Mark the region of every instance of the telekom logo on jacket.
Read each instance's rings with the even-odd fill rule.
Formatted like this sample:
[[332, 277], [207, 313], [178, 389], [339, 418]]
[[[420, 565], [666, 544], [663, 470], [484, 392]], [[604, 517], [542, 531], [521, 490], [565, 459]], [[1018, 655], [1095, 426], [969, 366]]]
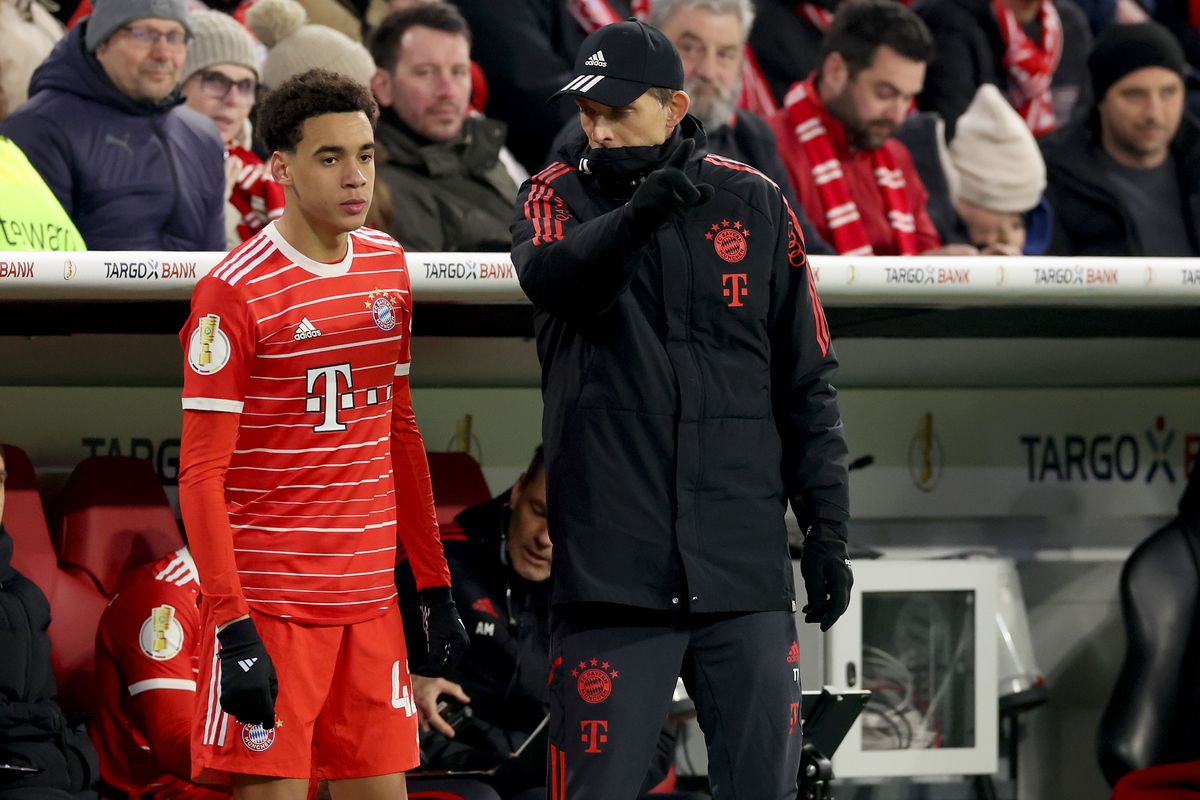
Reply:
[[724, 297], [729, 301], [727, 305], [732, 308], [743, 307], [742, 299], [748, 295], [747, 282], [747, 273], [722, 273], [723, 293]]

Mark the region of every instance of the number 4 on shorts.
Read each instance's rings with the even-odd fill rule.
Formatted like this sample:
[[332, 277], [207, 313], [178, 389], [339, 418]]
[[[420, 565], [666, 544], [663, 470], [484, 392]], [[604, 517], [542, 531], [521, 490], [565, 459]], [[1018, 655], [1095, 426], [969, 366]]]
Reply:
[[416, 709], [410, 694], [410, 690], [408, 682], [401, 683], [400, 661], [396, 660], [393, 664], [391, 673], [392, 691], [391, 703], [393, 708], [405, 710], [406, 716], [410, 717], [416, 715]]

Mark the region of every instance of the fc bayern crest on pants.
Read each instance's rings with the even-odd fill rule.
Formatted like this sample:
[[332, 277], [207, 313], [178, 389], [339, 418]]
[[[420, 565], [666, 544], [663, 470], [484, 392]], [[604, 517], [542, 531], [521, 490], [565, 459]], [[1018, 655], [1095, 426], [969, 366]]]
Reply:
[[589, 661], [581, 660], [571, 672], [572, 676], [577, 679], [577, 689], [582, 699], [587, 703], [596, 704], [603, 702], [609, 698], [613, 690], [613, 682], [619, 675], [618, 670], [606, 660], [602, 662], [594, 658]]
[[712, 242], [716, 253], [720, 258], [729, 263], [737, 263], [744, 259], [748, 251], [748, 238], [751, 232], [739, 221], [731, 221], [726, 218], [717, 223], [713, 223], [705, 233], [705, 239]]
[[276, 729], [264, 729], [261, 724], [242, 724], [241, 739], [246, 748], [254, 752], [263, 752], [267, 750], [274, 744], [276, 737]]

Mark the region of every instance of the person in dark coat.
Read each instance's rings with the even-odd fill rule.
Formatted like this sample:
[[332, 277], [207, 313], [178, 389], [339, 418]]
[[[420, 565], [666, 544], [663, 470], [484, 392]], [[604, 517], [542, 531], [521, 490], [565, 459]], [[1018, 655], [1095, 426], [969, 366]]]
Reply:
[[822, 41], [826, 31], [830, 28], [836, 8], [843, 0], [818, 0], [807, 2], [796, 2], [792, 0], [758, 0], [755, 21], [750, 33], [749, 42], [778, 102], [782, 104], [787, 92], [793, 84], [804, 80], [820, 66], [822, 58]]
[[634, 796], [679, 676], [684, 679], [706, 738], [714, 797], [795, 798], [801, 743], [795, 582], [788, 554], [785, 512], [789, 501], [806, 536], [801, 566], [808, 598], [804, 619], [828, 629], [846, 608], [853, 576], [845, 549], [849, 506], [845, 439], [831, 379], [837, 363], [798, 225], [779, 187], [755, 171], [705, 149], [703, 128], [690, 114], [680, 55], [663, 32], [634, 20], [604, 26], [580, 45], [573, 75], [559, 92], [575, 98], [583, 135], [522, 187], [515, 213], [512, 257], [521, 285], [533, 303], [543, 386], [548, 514], [553, 543], [550, 708], [551, 785], [575, 800]]
[[1158, 23], [1113, 26], [1099, 39], [1089, 60], [1097, 103], [1086, 119], [1041, 141], [1048, 177], [1047, 198], [1053, 208], [1055, 224], [1049, 255], [1140, 256], [1200, 256], [1200, 125], [1184, 111], [1184, 76], [1187, 67], [1182, 50], [1170, 33]]
[[1091, 105], [1091, 91], [1086, 60], [1093, 41], [1088, 20], [1072, 0], [921, 0], [912, 7], [923, 18], [936, 40], [937, 52], [929, 66], [918, 104], [922, 110], [937, 111], [945, 121], [947, 138], [953, 139], [956, 121], [972, 101], [980, 84], [991, 83], [1000, 87], [1037, 137], [1065, 126]]
[[49, 186], [92, 250], [221, 251], [225, 249], [224, 212], [225, 183], [223, 143], [212, 121], [184, 105], [178, 87], [190, 32], [184, 0], [101, 0], [96, 11], [73, 28], [32, 75], [30, 99], [0, 123], [0, 131], [19, 146]]

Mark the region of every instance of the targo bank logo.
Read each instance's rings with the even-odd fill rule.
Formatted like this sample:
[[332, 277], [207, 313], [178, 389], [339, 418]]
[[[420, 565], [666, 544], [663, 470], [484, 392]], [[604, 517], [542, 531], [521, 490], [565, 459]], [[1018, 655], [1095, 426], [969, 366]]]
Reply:
[[1024, 434], [1019, 436], [1019, 441], [1024, 450], [1028, 481], [1032, 483], [1106, 481], [1154, 483], [1161, 480], [1174, 485], [1190, 477], [1200, 448], [1200, 432], [1179, 433], [1160, 415], [1142, 430], [1111, 431], [1091, 435], [1075, 434]]

